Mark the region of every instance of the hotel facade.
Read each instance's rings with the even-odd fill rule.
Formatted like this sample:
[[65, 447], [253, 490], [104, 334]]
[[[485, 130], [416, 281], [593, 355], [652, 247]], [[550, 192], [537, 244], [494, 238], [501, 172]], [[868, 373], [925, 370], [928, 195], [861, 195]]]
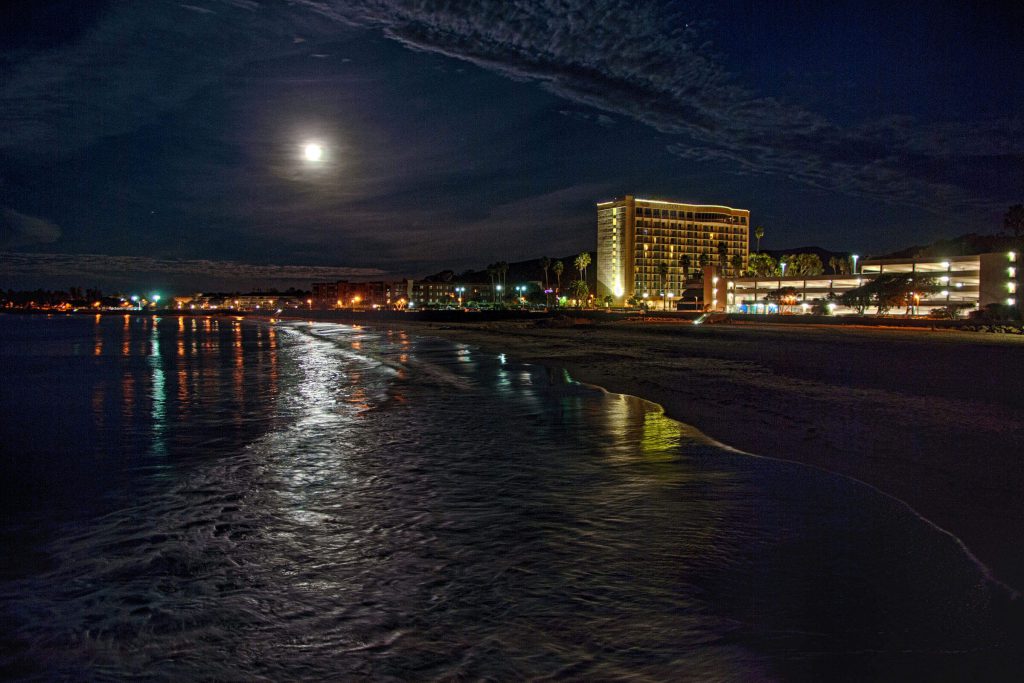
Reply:
[[597, 204], [597, 296], [599, 300], [609, 295], [619, 304], [633, 296], [655, 298], [662, 297], [662, 279], [658, 268], [662, 262], [668, 265], [668, 273], [664, 280], [665, 297], [671, 298], [679, 296], [685, 288], [686, 279], [681, 262], [684, 255], [689, 257], [689, 274], [691, 278], [697, 275], [700, 256], [705, 252], [713, 264], [719, 261], [719, 243], [724, 241], [729, 262], [738, 254], [746, 267], [749, 254], [750, 211], [719, 205], [708, 205], [640, 198], [627, 194], [624, 198]]

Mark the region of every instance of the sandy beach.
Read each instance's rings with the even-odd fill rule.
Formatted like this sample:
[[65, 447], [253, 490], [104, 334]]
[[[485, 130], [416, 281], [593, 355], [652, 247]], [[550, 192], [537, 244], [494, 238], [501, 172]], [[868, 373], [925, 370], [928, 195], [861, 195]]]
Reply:
[[1019, 591], [1024, 589], [1024, 553], [1020, 545], [1024, 521], [1024, 337], [951, 331], [736, 323], [699, 327], [679, 322], [611, 322], [552, 329], [529, 322], [511, 322], [449, 325], [421, 323], [410, 326], [419, 331], [463, 342], [522, 361], [566, 368], [579, 381], [600, 385], [610, 391], [639, 396], [661, 404], [670, 417], [689, 424], [729, 446], [758, 455], [794, 460], [858, 479], [906, 502], [922, 516], [958, 537], [998, 580]]

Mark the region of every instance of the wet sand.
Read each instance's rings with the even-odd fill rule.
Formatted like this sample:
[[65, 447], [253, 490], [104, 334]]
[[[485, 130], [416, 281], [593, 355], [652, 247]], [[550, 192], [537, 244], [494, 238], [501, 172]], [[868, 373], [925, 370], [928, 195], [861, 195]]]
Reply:
[[727, 445], [755, 454], [798, 461], [856, 478], [904, 501], [930, 521], [957, 536], [1000, 582], [1024, 591], [1024, 344], [1022, 337], [950, 331], [756, 324], [700, 326], [676, 322], [614, 322], [563, 329], [541, 328], [532, 322], [445, 325], [418, 323], [409, 328], [504, 353], [517, 360], [564, 368], [580, 381], [600, 385], [610, 391], [635, 395], [662, 404], [670, 417], [689, 424]]

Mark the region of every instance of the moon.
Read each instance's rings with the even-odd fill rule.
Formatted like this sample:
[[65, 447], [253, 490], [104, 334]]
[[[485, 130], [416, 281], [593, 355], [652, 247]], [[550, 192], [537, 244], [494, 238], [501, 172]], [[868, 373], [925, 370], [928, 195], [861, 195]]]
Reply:
[[323, 150], [322, 146], [316, 143], [309, 143], [304, 146], [304, 155], [306, 160], [312, 162], [319, 162], [323, 156]]

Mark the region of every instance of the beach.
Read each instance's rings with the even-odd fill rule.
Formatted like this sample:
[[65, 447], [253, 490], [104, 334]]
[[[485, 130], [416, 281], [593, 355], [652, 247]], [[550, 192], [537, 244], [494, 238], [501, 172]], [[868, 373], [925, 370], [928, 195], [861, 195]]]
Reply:
[[522, 320], [492, 323], [445, 325], [413, 322], [411, 329], [465, 343], [521, 361], [567, 369], [576, 380], [659, 403], [670, 417], [693, 426], [726, 445], [759, 456], [796, 461], [860, 480], [906, 503], [926, 519], [957, 537], [997, 580], [1016, 590], [1024, 589], [1024, 555], [1019, 544], [1024, 525], [1024, 463], [1024, 363], [1024, 339], [1016, 336], [933, 330], [742, 323], [696, 326], [680, 321], [599, 322], [557, 328]]

